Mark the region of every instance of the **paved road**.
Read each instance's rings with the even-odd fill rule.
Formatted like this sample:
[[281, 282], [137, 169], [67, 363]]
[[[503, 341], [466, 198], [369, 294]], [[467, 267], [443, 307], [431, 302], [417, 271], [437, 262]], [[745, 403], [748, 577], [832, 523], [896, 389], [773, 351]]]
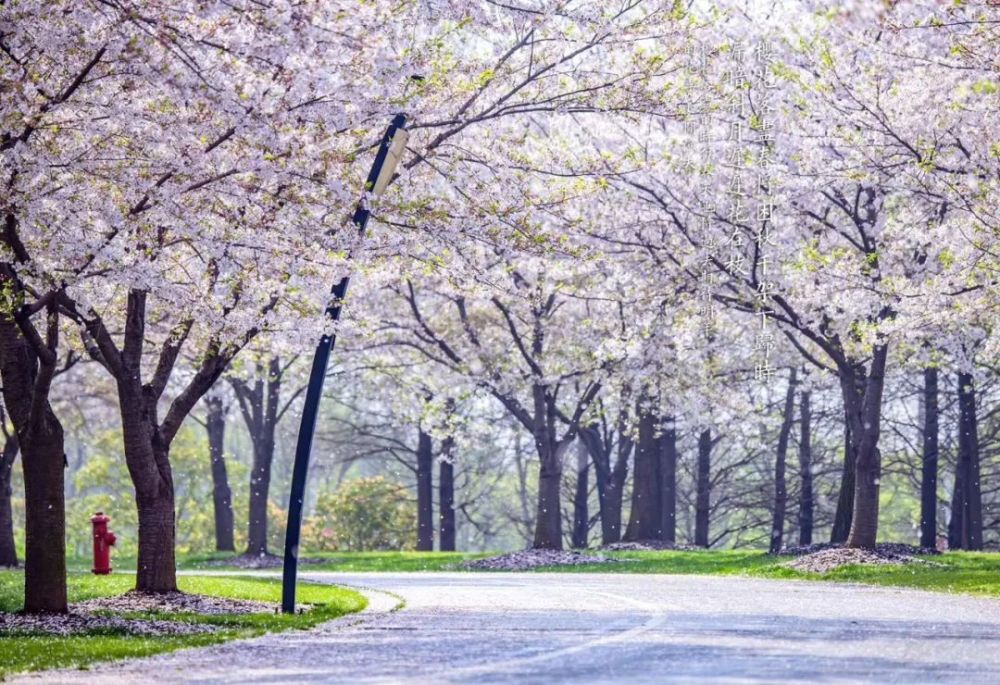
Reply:
[[[307, 578], [365, 588], [374, 610], [306, 632], [280, 634], [201, 650], [185, 651], [82, 672], [50, 673], [23, 682], [132, 684], [137, 683], [545, 683], [856, 683], [1000, 683], [1000, 601], [886, 588], [719, 577], [586, 574], [356, 574], [310, 573]], [[406, 607], [392, 612], [400, 597]]]

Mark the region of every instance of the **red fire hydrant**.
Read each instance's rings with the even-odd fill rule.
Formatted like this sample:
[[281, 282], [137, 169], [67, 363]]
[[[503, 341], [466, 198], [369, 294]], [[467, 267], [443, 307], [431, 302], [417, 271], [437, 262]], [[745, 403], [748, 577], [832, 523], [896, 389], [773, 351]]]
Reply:
[[93, 574], [105, 575], [111, 573], [110, 558], [110, 547], [116, 543], [116, 536], [108, 530], [108, 523], [112, 520], [101, 512], [97, 512], [91, 519], [93, 534], [93, 544], [94, 566], [92, 570]]

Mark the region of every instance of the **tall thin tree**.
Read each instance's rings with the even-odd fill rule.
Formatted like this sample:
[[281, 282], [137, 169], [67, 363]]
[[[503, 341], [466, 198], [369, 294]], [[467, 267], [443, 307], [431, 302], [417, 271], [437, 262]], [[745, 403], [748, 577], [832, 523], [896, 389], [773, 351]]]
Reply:
[[796, 370], [794, 366], [790, 371], [784, 406], [783, 417], [778, 439], [775, 462], [773, 515], [769, 550], [771, 554], [777, 554], [782, 549], [787, 501], [786, 466], [787, 458], [787, 450], [794, 417], [794, 401], [796, 389]]
[[928, 366], [923, 370], [924, 385], [923, 389], [922, 464], [921, 495], [921, 516], [920, 520], [921, 538], [921, 546], [928, 548], [935, 548], [937, 539], [937, 491], [939, 448], [938, 369], [934, 366]]
[[814, 517], [814, 504], [812, 462], [811, 429], [811, 392], [803, 391], [800, 396], [800, 429], [799, 452], [800, 491], [798, 516], [799, 532], [799, 545], [808, 545], [812, 544]]

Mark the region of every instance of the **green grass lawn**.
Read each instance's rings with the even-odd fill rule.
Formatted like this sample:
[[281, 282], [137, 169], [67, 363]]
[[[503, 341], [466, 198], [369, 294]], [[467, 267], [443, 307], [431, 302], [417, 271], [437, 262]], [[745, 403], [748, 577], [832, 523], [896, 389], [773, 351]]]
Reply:
[[[784, 567], [790, 557], [774, 557], [762, 551], [730, 550], [698, 550], [689, 551], [606, 552], [605, 555], [621, 559], [623, 563], [539, 568], [538, 571], [572, 573], [586, 572], [609, 573], [642, 573], [734, 575], [768, 578], [850, 582], [897, 586], [1000, 597], [1000, 553], [951, 552], [925, 558], [931, 563], [925, 564], [844, 567], [826, 574], [803, 573]], [[473, 554], [422, 552], [345, 552], [339, 553], [305, 554], [309, 557], [324, 559], [322, 563], [300, 565], [300, 571], [446, 571], [461, 570], [459, 562], [491, 555], [483, 553]], [[209, 560], [225, 560], [224, 554], [187, 557], [182, 564], [187, 568], [198, 568]]]
[[600, 564], [541, 569], [558, 572], [593, 572], [737, 575], [766, 578], [851, 582], [1000, 597], [1000, 553], [955, 552], [925, 557], [929, 564], [917, 564], [872, 566], [845, 566], [825, 574], [805, 573], [785, 567], [790, 557], [775, 557], [760, 551], [719, 551], [611, 552], [606, 555], [625, 560], [617, 565]]
[[[233, 639], [251, 637], [267, 632], [309, 628], [317, 624], [364, 608], [367, 600], [359, 593], [343, 588], [304, 583], [298, 588], [297, 601], [314, 606], [311, 610], [297, 615], [267, 614], [205, 616], [193, 614], [143, 614], [143, 617], [199, 623], [210, 623], [222, 627], [215, 633], [187, 636], [147, 637], [104, 631], [69, 637], [24, 634], [0, 636], [0, 679], [19, 672], [61, 667], [85, 668], [91, 663], [153, 654], [183, 648], [209, 645]], [[267, 579], [219, 576], [180, 576], [178, 580], [179, 588], [185, 592], [244, 599], [279, 602], [281, 593], [280, 581]], [[96, 576], [72, 572], [67, 580], [70, 602], [124, 593], [134, 585], [134, 577], [127, 575]], [[0, 571], [0, 611], [10, 612], [22, 607], [23, 573], [19, 571]]]
[[[457, 568], [461, 562], [491, 556], [491, 553], [431, 552], [325, 552], [315, 553], [303, 552], [301, 556], [309, 562], [299, 562], [299, 572], [307, 572], [311, 570], [334, 571], [394, 572], [433, 571], [461, 570]], [[217, 563], [233, 556], [232, 554], [214, 553], [213, 554], [191, 555], [178, 559], [179, 567], [187, 569], [203, 569], [217, 567]]]

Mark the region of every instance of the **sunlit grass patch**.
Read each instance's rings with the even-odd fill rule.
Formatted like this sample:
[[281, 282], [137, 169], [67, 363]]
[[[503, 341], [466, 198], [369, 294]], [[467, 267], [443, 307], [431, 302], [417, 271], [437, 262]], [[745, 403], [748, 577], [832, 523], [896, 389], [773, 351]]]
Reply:
[[[109, 634], [105, 631], [70, 636], [34, 635], [5, 635], [0, 638], [0, 678], [14, 673], [60, 667], [83, 668], [95, 662], [149, 655], [182, 648], [210, 645], [234, 639], [252, 637], [268, 632], [308, 628], [320, 623], [365, 608], [366, 599], [353, 590], [303, 582], [297, 592], [298, 602], [312, 606], [308, 612], [292, 615], [269, 613], [208, 615], [160, 612], [142, 614], [141, 618], [208, 624], [218, 627], [214, 633], [156, 637], [122, 634]], [[239, 599], [280, 602], [281, 583], [272, 579], [220, 576], [179, 576], [178, 585], [183, 592]], [[96, 576], [73, 572], [67, 580], [70, 602], [120, 594], [131, 590], [135, 578], [127, 575]], [[9, 612], [18, 610], [22, 607], [23, 573], [19, 571], [0, 571], [0, 611]]]

